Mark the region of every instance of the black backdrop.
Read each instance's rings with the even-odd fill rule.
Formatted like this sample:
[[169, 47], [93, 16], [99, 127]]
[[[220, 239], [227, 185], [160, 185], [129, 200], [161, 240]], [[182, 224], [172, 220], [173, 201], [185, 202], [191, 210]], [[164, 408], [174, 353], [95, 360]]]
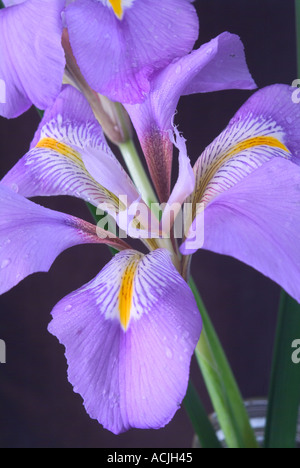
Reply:
[[[5, 340], [7, 345], [7, 365], [0, 365], [0, 447], [55, 447], [62, 448], [117, 447], [175, 447], [188, 448], [191, 444], [193, 432], [184, 409], [179, 410], [172, 422], [166, 428], [156, 431], [132, 431], [117, 437], [104, 430], [86, 415], [80, 397], [74, 393], [66, 377], [66, 364], [62, 347], [47, 331], [52, 307], [64, 296], [87, 282], [96, 275], [109, 258], [107, 249], [94, 246], [72, 248], [57, 259], [49, 274], [38, 274], [27, 279], [12, 291], [0, 297], [0, 338]], [[268, 388], [278, 302], [280, 291], [276, 285], [248, 267], [234, 260], [203, 251], [196, 255], [193, 264], [193, 274], [223, 343], [245, 398], [266, 396]], [[196, 0], [201, 26], [199, 45], [226, 30], [239, 34], [245, 45], [249, 67], [259, 87], [279, 82], [290, 84], [296, 77], [294, 0]], [[193, 162], [203, 149], [227, 124], [230, 118], [251, 93], [244, 91], [231, 91], [183, 98], [180, 103], [177, 120], [188, 142], [189, 153]], [[14, 121], [0, 120], [0, 178], [26, 151], [39, 121], [36, 113], [33, 109]], [[89, 216], [83, 203], [64, 197], [45, 201], [49, 207], [85, 218]], [[192, 363], [192, 374], [208, 411], [212, 409], [196, 364]]]

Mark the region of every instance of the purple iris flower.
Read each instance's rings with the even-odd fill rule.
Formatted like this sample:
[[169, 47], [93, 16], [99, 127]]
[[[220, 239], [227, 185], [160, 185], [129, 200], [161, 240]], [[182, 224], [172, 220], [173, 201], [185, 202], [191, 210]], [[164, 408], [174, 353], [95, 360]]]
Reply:
[[66, 86], [53, 106], [46, 112], [31, 149], [7, 175], [0, 184], [0, 293], [6, 292], [31, 273], [48, 270], [55, 259], [65, 248], [84, 243], [106, 243], [121, 251], [91, 282], [62, 300], [55, 308], [49, 329], [64, 345], [69, 366], [68, 377], [76, 392], [82, 395], [87, 412], [115, 434], [133, 428], [159, 428], [168, 423], [179, 407], [187, 389], [190, 361], [201, 332], [201, 319], [192, 291], [172, 263], [172, 253], [166, 248], [159, 248], [156, 239], [143, 241], [149, 252], [143, 255], [112, 234], [107, 238], [103, 230], [73, 217], [45, 209], [26, 199], [33, 196], [68, 195], [79, 197], [97, 206], [105, 202], [111, 216], [116, 218], [120, 209], [119, 194], [126, 195], [129, 204], [139, 199], [139, 193], [107, 145], [101, 129], [84, 97], [74, 88]]
[[232, 89], [255, 89], [256, 86], [247, 68], [243, 44], [238, 36], [225, 32], [186, 56], [177, 59], [152, 77], [150, 92], [143, 103], [125, 106], [133, 122], [143, 149], [151, 176], [154, 183], [161, 202], [165, 202], [169, 199], [171, 187], [171, 175], [173, 155], [173, 145], [169, 135], [173, 130], [173, 120], [180, 97], [186, 95]]
[[0, 103], [0, 115], [11, 118], [19, 115], [28, 109], [32, 104], [43, 110], [53, 103], [61, 89], [66, 62], [62, 42], [62, 28], [67, 28], [75, 57], [83, 75], [93, 89], [115, 101], [135, 103], [143, 101], [150, 88], [150, 78], [154, 72], [162, 68], [176, 58], [184, 55], [192, 49], [197, 38], [199, 28], [197, 14], [190, 0], [20, 0], [4, 0], [6, 8], [0, 11], [0, 79], [6, 83], [6, 103]]
[[205, 235], [204, 245], [197, 245], [197, 241], [192, 249], [183, 243], [181, 250], [184, 255], [192, 254], [199, 248], [235, 257], [256, 269], [279, 284], [294, 298], [300, 303], [300, 228], [300, 133], [299, 129], [300, 115], [300, 107], [292, 101], [295, 89], [285, 85], [274, 85], [256, 92], [236, 114], [225, 131], [204, 151], [194, 166], [195, 190], [190, 200], [193, 204], [200, 203], [204, 211]]
[[[101, 129], [84, 97], [71, 86], [64, 87], [55, 102], [46, 112], [29, 151], [4, 178], [0, 185], [0, 293], [6, 292], [28, 275], [40, 271], [47, 271], [55, 259], [64, 249], [83, 243], [107, 243], [120, 251], [93, 281], [67, 296], [54, 308], [49, 329], [65, 347], [68, 364], [68, 377], [76, 392], [81, 394], [88, 414], [116, 434], [131, 428], [159, 428], [168, 423], [181, 403], [186, 391], [191, 358], [201, 332], [202, 323], [193, 294], [181, 274], [193, 253], [203, 246], [196, 232], [198, 219], [204, 214], [204, 248], [235, 257], [247, 263], [279, 283], [299, 301], [299, 208], [300, 204], [299, 131], [299, 107], [292, 102], [292, 91], [288, 86], [276, 85], [257, 92], [240, 110], [223, 133], [205, 150], [192, 169], [185, 142], [172, 123], [179, 96], [186, 94], [236, 88], [254, 89], [255, 85], [246, 66], [243, 48], [238, 37], [225, 33], [200, 49], [176, 61], [151, 78], [149, 96], [143, 103], [127, 106], [146, 154], [159, 195], [168, 201], [162, 219], [174, 204], [181, 205], [187, 200], [192, 205], [192, 217], [181, 246], [182, 257], [176, 256], [166, 239], [156, 239], [157, 225], [153, 238], [143, 239], [147, 254], [131, 249], [129, 245], [112, 234], [76, 218], [41, 207], [26, 199], [35, 196], [69, 195], [81, 198], [96, 206], [106, 204], [109, 215], [121, 225], [121, 214], [140, 198], [140, 194], [107, 145]], [[175, 144], [179, 151], [179, 174], [177, 182], [171, 192], [168, 168], [172, 161], [172, 151]], [[146, 224], [151, 211], [145, 206], [145, 211], [132, 233], [137, 236]], [[163, 168], [161, 176], [167, 187], [164, 193], [155, 164]], [[119, 202], [122, 195], [126, 195], [127, 205]]]

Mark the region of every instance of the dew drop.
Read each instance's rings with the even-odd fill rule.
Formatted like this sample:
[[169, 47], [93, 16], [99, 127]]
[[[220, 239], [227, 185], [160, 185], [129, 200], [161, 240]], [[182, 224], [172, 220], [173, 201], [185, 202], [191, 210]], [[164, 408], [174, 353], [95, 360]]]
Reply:
[[169, 349], [171, 348], [166, 348], [166, 354], [167, 358], [171, 359], [173, 356], [173, 354], [171, 350]]
[[69, 305], [65, 307], [65, 311], [67, 312], [71, 310], [72, 309], [72, 305]]
[[16, 193], [20, 192], [19, 191], [19, 188], [17, 184], [13, 183], [11, 186], [12, 191]]
[[10, 259], [6, 259], [2, 261], [1, 265], [1, 269], [5, 269], [6, 268], [10, 265], [11, 261]]

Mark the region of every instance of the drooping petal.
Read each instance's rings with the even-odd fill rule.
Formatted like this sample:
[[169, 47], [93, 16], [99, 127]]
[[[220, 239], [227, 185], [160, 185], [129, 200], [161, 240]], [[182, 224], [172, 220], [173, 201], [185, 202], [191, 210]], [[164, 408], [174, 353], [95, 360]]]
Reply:
[[115, 101], [134, 103], [143, 101], [150, 88], [149, 80], [153, 72], [165, 66], [175, 58], [183, 55], [191, 50], [198, 36], [198, 20], [196, 12], [190, 0], [136, 0], [132, 2], [122, 2], [122, 18], [118, 18], [112, 7], [113, 2], [109, 2], [86, 0], [77, 0], [67, 5], [66, 16], [71, 45], [78, 64], [85, 78], [93, 89]]
[[14, 189], [16, 187], [20, 194], [26, 197], [41, 196], [68, 195], [78, 197], [97, 206], [104, 204], [113, 212], [119, 211], [119, 195], [126, 195], [129, 204], [134, 202], [139, 196], [132, 182], [111, 151], [107, 144], [101, 128], [94, 116], [87, 102], [80, 92], [70, 86], [66, 86], [50, 109], [46, 111], [30, 150], [3, 179], [2, 183]]
[[6, 86], [6, 102], [0, 104], [0, 115], [10, 118], [16, 117], [24, 112], [33, 104], [39, 108], [44, 109], [51, 104], [59, 93], [61, 88], [65, 64], [65, 59], [61, 42], [62, 26], [61, 13], [64, 7], [64, 0], [28, 0], [22, 3], [18, 2], [13, 6], [1, 9], [0, 14], [0, 54], [1, 58], [0, 65], [0, 79], [4, 81]]
[[74, 387], [74, 391], [82, 395], [87, 413], [115, 434], [133, 428], [160, 428], [170, 421], [180, 405], [186, 391], [188, 380], [190, 361], [201, 331], [201, 319], [192, 292], [174, 267], [167, 251], [157, 250], [146, 256], [133, 251], [118, 254], [101, 272], [92, 282], [63, 299], [52, 312], [53, 318], [48, 330], [56, 336], [65, 347], [68, 364], [68, 377]]
[[0, 295], [16, 285], [26, 277], [35, 272], [45, 272], [49, 270], [56, 257], [65, 250], [75, 245], [91, 243], [106, 243], [120, 250], [128, 248], [127, 244], [119, 240], [115, 236], [105, 232], [95, 226], [71, 216], [44, 208], [26, 199], [0, 184]]
[[232, 256], [254, 268], [282, 286], [290, 295], [300, 302], [300, 167], [289, 161], [279, 158], [275, 158], [266, 163], [236, 185], [215, 198], [205, 211], [204, 217], [205, 239], [203, 248], [218, 253]]
[[125, 105], [137, 131], [153, 179], [160, 197], [161, 201], [167, 201], [170, 193], [170, 182], [172, 159], [172, 145], [169, 140], [168, 132], [172, 129], [172, 123], [178, 102], [181, 96], [189, 94], [229, 89], [254, 89], [256, 86], [247, 68], [243, 46], [238, 36], [227, 33], [223, 33], [219, 36], [192, 53], [175, 61], [154, 77], [151, 82], [151, 90], [148, 98], [141, 104]]

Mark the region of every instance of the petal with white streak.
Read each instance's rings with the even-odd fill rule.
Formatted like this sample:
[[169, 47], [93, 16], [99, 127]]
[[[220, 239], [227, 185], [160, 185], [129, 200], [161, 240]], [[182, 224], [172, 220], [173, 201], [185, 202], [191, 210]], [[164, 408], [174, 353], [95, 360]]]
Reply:
[[87, 413], [115, 434], [133, 428], [160, 428], [169, 422], [179, 407], [185, 394], [188, 384], [190, 361], [201, 331], [201, 319], [192, 292], [173, 265], [168, 252], [163, 250], [157, 250], [145, 256], [134, 251], [119, 253], [101, 272], [92, 282], [65, 298], [54, 308], [52, 321], [49, 327], [50, 332], [56, 336], [65, 347], [68, 364], [68, 377], [74, 387], [74, 391], [82, 395]]
[[285, 159], [290, 159], [298, 164], [300, 152], [299, 124], [300, 114], [300, 108], [292, 102], [292, 90], [289, 86], [281, 85], [275, 85], [259, 91], [253, 95], [237, 113], [226, 128], [203, 153], [199, 158], [194, 167], [196, 179], [196, 188], [193, 196], [195, 204], [201, 202], [206, 205], [219, 194], [229, 189], [266, 162], [275, 157], [281, 157]]
[[280, 158], [275, 158], [262, 166], [238, 184], [220, 195], [209, 205], [205, 212], [204, 222], [205, 232], [205, 240], [203, 248], [218, 253], [232, 256], [254, 268], [277, 283], [300, 303], [300, 168], [291, 162]]
[[80, 198], [95, 205], [104, 204], [110, 207], [108, 211], [117, 212], [119, 208], [119, 195], [126, 195], [129, 203], [135, 202], [139, 195], [130, 179], [113, 154], [107, 144], [101, 128], [94, 116], [87, 102], [80, 92], [70, 86], [65, 86], [52, 108], [47, 110], [35, 137], [30, 150], [3, 179], [2, 183], [10, 187], [18, 187], [19, 193], [26, 197], [41, 196], [68, 195]]

